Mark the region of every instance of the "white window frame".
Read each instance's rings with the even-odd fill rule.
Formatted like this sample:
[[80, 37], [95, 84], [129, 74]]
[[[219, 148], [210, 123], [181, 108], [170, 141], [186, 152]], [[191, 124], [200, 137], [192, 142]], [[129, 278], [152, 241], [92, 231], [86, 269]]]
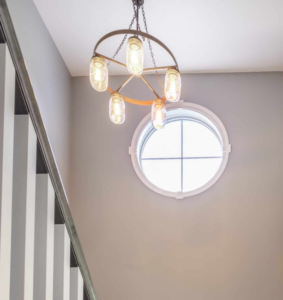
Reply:
[[181, 101], [167, 105], [167, 120], [178, 117], [191, 117], [202, 122], [212, 129], [217, 135], [222, 145], [223, 154], [221, 163], [219, 168], [213, 177], [204, 185], [194, 190], [186, 192], [174, 192], [166, 191], [156, 186], [148, 180], [144, 173], [143, 173], [139, 157], [141, 149], [140, 149], [144, 139], [146, 138], [153, 127], [151, 123], [151, 113], [145, 116], [136, 129], [132, 139], [131, 145], [129, 148], [129, 153], [131, 156], [132, 163], [135, 171], [140, 180], [150, 189], [157, 193], [168, 197], [172, 197], [177, 199], [181, 199], [199, 194], [210, 188], [210, 187], [216, 183], [223, 173], [226, 167], [231, 149], [227, 132], [222, 122], [213, 112], [202, 106], [192, 103]]

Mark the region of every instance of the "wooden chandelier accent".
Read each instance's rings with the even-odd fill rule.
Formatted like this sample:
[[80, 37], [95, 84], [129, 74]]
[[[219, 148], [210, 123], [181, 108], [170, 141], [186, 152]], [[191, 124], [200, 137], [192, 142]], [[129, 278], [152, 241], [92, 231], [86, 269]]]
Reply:
[[[175, 69], [179, 70], [177, 62], [173, 54], [166, 45], [159, 40], [153, 36], [146, 33], [138, 30], [126, 29], [119, 30], [113, 31], [103, 36], [97, 43], [94, 47], [93, 56], [99, 56], [103, 58], [119, 65], [127, 69], [127, 65], [120, 62], [103, 55], [97, 52], [97, 49], [100, 44], [111, 37], [118, 35], [129, 35], [141, 36], [154, 42], [161, 46], [171, 57], [176, 65], [148, 68], [144, 69], [143, 72], [147, 72], [165, 69]], [[112, 94], [115, 92], [120, 92], [133, 77], [138, 77], [142, 79], [148, 87], [154, 94], [158, 98], [154, 99], [160, 99], [164, 101], [167, 99], [164, 96], [160, 97], [154, 89], [150, 85], [143, 76], [136, 76], [132, 75], [115, 91], [108, 87], [107, 90]], [[137, 105], [152, 105], [154, 100], [140, 100], [129, 98], [125, 96], [121, 95], [124, 101]]]

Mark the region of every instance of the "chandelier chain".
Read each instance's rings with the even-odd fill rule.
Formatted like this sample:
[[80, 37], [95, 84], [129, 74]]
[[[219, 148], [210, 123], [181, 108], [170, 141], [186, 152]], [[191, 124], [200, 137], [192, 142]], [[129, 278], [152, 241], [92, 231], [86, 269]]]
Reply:
[[[124, 44], [124, 43], [127, 38], [128, 34], [126, 34], [120, 44], [113, 56], [112, 59], [116, 59], [115, 58], [118, 54]], [[129, 26], [129, 29], [131, 29], [136, 18], [136, 13], [135, 13]], [[108, 61], [108, 62], [107, 66], [109, 67], [111, 63], [111, 61]]]
[[[132, 0], [133, 4], [134, 15], [129, 26], [129, 29], [131, 29], [133, 25], [135, 20], [137, 20], [137, 30], [141, 30], [140, 27], [137, 16], [138, 16], [138, 12], [139, 6], [135, 7], [134, 0], [133, 1]], [[117, 56], [125, 42], [127, 38], [128, 34], [126, 34], [122, 40], [119, 46], [114, 54], [112, 58], [113, 60]], [[156, 68], [156, 64], [154, 55], [150, 39], [147, 39], [149, 47], [150, 53], [154, 67]], [[149, 33], [148, 30], [145, 13], [144, 7], [142, 4], [141, 9], [142, 7], [142, 12], [145, 29], [146, 33]], [[156, 69], [156, 76], [162, 92], [164, 96], [164, 93], [163, 85], [162, 83], [158, 72]], [[111, 61], [108, 61], [107, 67], [108, 66], [109, 67], [111, 65]]]
[[[134, 23], [135, 19], [137, 19], [137, 26], [138, 30], [142, 30], [140, 28], [139, 22], [138, 24], [137, 13], [138, 13], [135, 7], [134, 0], [133, 2], [132, 0], [133, 4], [134, 15], [129, 26], [129, 29], [131, 29]], [[113, 56], [112, 59], [115, 59], [116, 55], [117, 56], [121, 49], [124, 44], [125, 40], [126, 41], [128, 34], [126, 34], [122, 40], [119, 46]], [[108, 61], [107, 67], [108, 65], [108, 68], [111, 64], [111, 61]]]
[[[134, 0], [132, 1], [133, 5], [133, 9], [136, 17], [136, 22], [137, 30], [141, 31], [140, 25], [139, 22], [139, 18], [138, 18], [139, 16], [138, 11], [139, 7], [138, 5], [136, 9], [135, 5], [136, 5], [134, 1]], [[143, 39], [144, 41], [144, 38]]]
[[[155, 68], [156, 68], [156, 64], [153, 51], [152, 48], [152, 47], [150, 39], [147, 39], [150, 51], [150, 52], [152, 59], [153, 64]], [[144, 6], [142, 6], [142, 11], [144, 24], [146, 32], [146, 33], [150, 33], [148, 31], [146, 20], [144, 8]], [[163, 85], [160, 78], [158, 71], [156, 70], [156, 74], [158, 81], [159, 84], [162, 92], [164, 96], [164, 92]]]

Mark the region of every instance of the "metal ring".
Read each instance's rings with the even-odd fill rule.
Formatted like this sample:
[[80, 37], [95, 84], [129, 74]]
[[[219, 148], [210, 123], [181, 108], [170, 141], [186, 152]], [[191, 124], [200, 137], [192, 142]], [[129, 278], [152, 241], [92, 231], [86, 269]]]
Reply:
[[[130, 29], [121, 29], [123, 30], [119, 30], [113, 31], [103, 36], [97, 43], [94, 48], [93, 55], [99, 55], [96, 51], [99, 45], [104, 41], [109, 38], [113, 36], [124, 34], [128, 34], [137, 35], [141, 36], [153, 41], [159, 45], [164, 49], [166, 50], [173, 60], [175, 64], [176, 65], [172, 67], [175, 67], [179, 72], [177, 60], [175, 58], [173, 54], [166, 45], [153, 36], [141, 31], [134, 30]], [[124, 101], [134, 104], [139, 105], [152, 105], [152, 104], [154, 100], [148, 101], [134, 99], [126, 97], [122, 95], [121, 96], [123, 97]], [[109, 87], [106, 89], [112, 94], [114, 91]], [[121, 63], [113, 60], [112, 61], [121, 65], [122, 65]], [[166, 101], [165, 97], [159, 99]], [[126, 66], [123, 65], [125, 68]]]
[[159, 40], [153, 36], [141, 31], [134, 30], [130, 29], [121, 29], [123, 30], [119, 30], [113, 31], [103, 36], [97, 43], [94, 48], [93, 54], [94, 52], [94, 55], [99, 45], [104, 41], [109, 38], [113, 36], [124, 34], [129, 34], [138, 35], [144, 37], [153, 41], [158, 44], [164, 49], [165, 49], [172, 58], [175, 63], [176, 67], [177, 70], [179, 71], [178, 63], [173, 54], [168, 47]]

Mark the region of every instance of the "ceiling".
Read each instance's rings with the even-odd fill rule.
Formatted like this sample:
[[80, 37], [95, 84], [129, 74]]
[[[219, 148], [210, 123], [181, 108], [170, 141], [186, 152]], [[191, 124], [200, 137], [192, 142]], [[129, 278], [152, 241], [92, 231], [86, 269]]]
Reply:
[[[166, 44], [174, 54], [179, 64], [180, 70], [185, 73], [198, 72], [240, 72], [283, 71], [283, 20], [282, 16], [283, 6], [283, 1], [279, 0], [215, 0], [211, 1], [201, 0], [145, 0], [145, 8], [149, 32]], [[72, 76], [84, 76], [88, 74], [88, 69], [94, 46], [99, 39], [108, 32], [128, 27], [133, 16], [133, 11], [131, 0], [105, 0], [101, 1], [93, 0], [34, 0], [39, 11]], [[119, 36], [107, 41], [98, 50], [105, 55], [113, 56], [123, 36]], [[170, 65], [172, 60], [157, 44], [153, 45], [157, 65]], [[109, 74], [125, 74], [126, 70], [119, 66], [111, 65]], [[145, 64], [149, 68], [153, 63], [147, 50]], [[120, 61], [125, 61], [125, 50], [123, 49], [117, 57]]]

